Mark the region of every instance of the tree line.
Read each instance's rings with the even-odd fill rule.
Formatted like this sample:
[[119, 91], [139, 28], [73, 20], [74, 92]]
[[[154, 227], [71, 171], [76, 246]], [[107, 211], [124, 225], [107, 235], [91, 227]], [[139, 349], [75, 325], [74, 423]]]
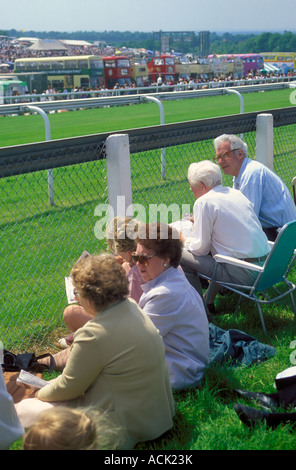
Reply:
[[[292, 52], [296, 51], [296, 34], [289, 31], [285, 31], [282, 33], [277, 32], [251, 33], [227, 33], [220, 34], [213, 32], [210, 33], [210, 53], [248, 53], [273, 52]], [[149, 50], [160, 49], [160, 44], [154, 40], [152, 32], [108, 31], [99, 32], [95, 31], [60, 32], [52, 31], [48, 32], [26, 31], [20, 31], [13, 29], [6, 31], [0, 31], [0, 35], [5, 35], [11, 37], [37, 37], [41, 39], [61, 39], [84, 40], [92, 43], [95, 41], [105, 41], [108, 45], [117, 47], [144, 48]], [[192, 41], [186, 41], [182, 46], [183, 53], [193, 53], [198, 55], [199, 49], [198, 32]], [[170, 45], [176, 52], [181, 50], [181, 39], [170, 37]]]

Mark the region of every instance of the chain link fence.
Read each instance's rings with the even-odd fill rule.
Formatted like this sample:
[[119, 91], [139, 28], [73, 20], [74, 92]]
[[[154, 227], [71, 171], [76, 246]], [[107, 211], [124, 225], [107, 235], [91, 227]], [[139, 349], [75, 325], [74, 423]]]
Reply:
[[[84, 250], [94, 254], [106, 250], [105, 240], [98, 240], [94, 233], [96, 218], [94, 214], [98, 204], [108, 204], [108, 185], [105, 152], [106, 140], [110, 134], [99, 135], [5, 148], [0, 149], [0, 178], [1, 212], [0, 246], [1, 252], [1, 323], [0, 336], [5, 348], [23, 352], [29, 350], [37, 353], [57, 350], [57, 340], [68, 332], [63, 322], [63, 311], [67, 304], [64, 277], [68, 275], [73, 265]], [[133, 203], [142, 205], [147, 208], [152, 204], [189, 204], [192, 209], [194, 200], [187, 181], [187, 169], [191, 162], [214, 158], [213, 138], [223, 133], [243, 134], [249, 148], [249, 157], [256, 158], [256, 113], [247, 114], [132, 130], [121, 132], [129, 135]], [[289, 108], [274, 113], [274, 168], [292, 192], [291, 180], [296, 174], [296, 112]], [[231, 177], [224, 176], [224, 185], [232, 185]], [[165, 174], [160, 162], [165, 149]], [[53, 190], [54, 200], [49, 199], [49, 190]], [[52, 174], [53, 182], [48, 178]]]

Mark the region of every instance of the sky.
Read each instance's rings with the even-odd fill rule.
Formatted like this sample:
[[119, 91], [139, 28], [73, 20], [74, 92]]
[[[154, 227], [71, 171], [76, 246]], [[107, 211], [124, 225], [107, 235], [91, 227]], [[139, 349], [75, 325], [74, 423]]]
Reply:
[[0, 30], [7, 30], [11, 29], [22, 30], [71, 32], [78, 31], [139, 31], [144, 32], [161, 31], [192, 31], [197, 32], [206, 30], [212, 32], [246, 32], [255, 31], [262, 32], [289, 31], [296, 32], [296, 0], [248, 0], [244, 1], [236, 0], [48, 0], [0, 0]]

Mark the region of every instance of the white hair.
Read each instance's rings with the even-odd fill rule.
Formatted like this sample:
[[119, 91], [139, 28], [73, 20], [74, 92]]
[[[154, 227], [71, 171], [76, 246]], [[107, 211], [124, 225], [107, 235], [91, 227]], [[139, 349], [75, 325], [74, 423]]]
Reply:
[[197, 163], [193, 163], [189, 166], [187, 175], [189, 183], [194, 187], [197, 187], [198, 183], [203, 183], [207, 187], [212, 188], [222, 183], [222, 174], [219, 166], [213, 162], [209, 160], [204, 160]]
[[245, 157], [247, 157], [248, 153], [248, 149], [247, 145], [242, 139], [237, 136], [233, 134], [223, 134], [214, 139], [214, 146], [216, 150], [218, 149], [223, 142], [229, 142], [230, 144], [231, 150], [240, 149], [242, 149]]

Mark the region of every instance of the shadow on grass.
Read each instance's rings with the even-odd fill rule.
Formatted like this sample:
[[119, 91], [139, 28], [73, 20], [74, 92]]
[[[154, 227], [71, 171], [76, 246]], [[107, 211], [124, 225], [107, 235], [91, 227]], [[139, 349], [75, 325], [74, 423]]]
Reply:
[[[261, 341], [266, 341], [266, 336], [263, 332], [256, 303], [252, 301], [242, 298], [238, 306], [239, 296], [238, 294], [226, 292], [224, 296], [218, 295], [215, 303], [217, 315], [213, 315], [212, 323], [226, 330], [231, 329], [237, 329], [254, 336]], [[266, 327], [268, 339], [270, 334], [273, 335], [274, 331], [290, 329], [296, 327], [296, 321], [291, 300], [288, 295], [280, 301], [270, 304], [262, 305], [262, 311]]]
[[158, 438], [152, 441], [149, 441], [137, 444], [134, 450], [157, 450], [161, 449], [170, 450], [184, 450], [189, 449], [188, 445], [191, 441], [194, 433], [194, 425], [189, 422], [184, 414], [182, 414], [177, 408], [176, 414], [173, 420], [173, 427], [168, 431]]

